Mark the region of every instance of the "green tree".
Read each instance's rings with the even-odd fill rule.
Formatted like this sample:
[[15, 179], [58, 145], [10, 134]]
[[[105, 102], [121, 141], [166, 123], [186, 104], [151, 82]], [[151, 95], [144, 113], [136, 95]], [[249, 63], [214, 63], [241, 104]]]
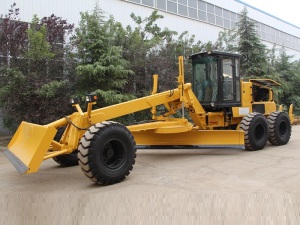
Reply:
[[128, 68], [129, 64], [122, 56], [122, 48], [114, 45], [114, 40], [110, 33], [111, 32], [106, 24], [102, 11], [97, 5], [91, 14], [87, 12], [81, 13], [81, 20], [79, 26], [75, 31], [76, 33], [72, 40], [72, 42], [77, 51], [75, 56], [78, 60], [78, 66], [76, 67], [77, 79], [77, 91], [79, 95], [84, 95], [93, 92], [98, 94], [101, 106], [124, 101], [133, 97], [125, 94], [123, 91], [124, 87], [127, 83], [128, 76], [133, 72]]
[[[188, 32], [184, 32], [177, 37], [177, 33], [169, 30], [160, 28], [156, 23], [164, 17], [154, 10], [151, 15], [145, 18], [142, 18], [131, 13], [131, 17], [137, 25], [133, 29], [130, 25], [124, 29], [120, 23], [115, 21], [112, 16], [105, 24], [110, 32], [114, 45], [122, 46], [124, 58], [130, 61], [130, 67], [134, 72], [134, 74], [130, 75], [128, 84], [126, 86], [126, 90], [138, 97], [147, 95], [151, 92], [152, 86], [152, 74], [159, 74], [159, 90], [162, 91], [175, 88], [177, 86], [178, 66], [178, 56], [183, 55], [186, 59], [191, 54], [205, 48], [201, 42], [196, 42], [194, 35], [190, 36]], [[135, 113], [134, 116], [137, 121], [151, 118], [148, 113]], [[191, 67], [189, 64], [188, 60], [185, 60], [186, 65], [188, 65], [185, 69], [186, 80], [191, 81]]]
[[8, 128], [12, 129], [12, 130], [16, 129], [19, 123], [26, 118], [24, 111], [26, 111], [26, 104], [24, 104], [24, 99], [26, 102], [26, 96], [22, 93], [25, 93], [27, 85], [26, 78], [23, 73], [16, 69], [7, 67], [0, 67], [0, 107], [2, 111], [3, 121], [4, 125]]
[[73, 77], [74, 71], [73, 73], [73, 68], [69, 67], [71, 63], [72, 65], [72, 61], [69, 61], [70, 57], [67, 57], [69, 49], [69, 43], [66, 41], [72, 33], [74, 29], [74, 24], [70, 24], [64, 19], [53, 14], [50, 16], [41, 18], [40, 24], [45, 26], [47, 31], [46, 34], [46, 39], [50, 46], [50, 51], [55, 54], [53, 58], [47, 61], [47, 72], [51, 75], [52, 79], [59, 80], [63, 80], [68, 79], [68, 86], [72, 86], [74, 78]]
[[[54, 59], [55, 54], [51, 50], [51, 44], [47, 41], [48, 33], [46, 25], [41, 24], [43, 23], [34, 15], [30, 28], [26, 30], [28, 45], [23, 54], [18, 56], [17, 60], [21, 60], [22, 64], [22, 67], [2, 67], [0, 73], [0, 102], [3, 113], [4, 124], [11, 129], [15, 129], [22, 120], [40, 124], [46, 124], [64, 115], [68, 112], [65, 107], [61, 107], [61, 105], [67, 105], [68, 101], [69, 80], [63, 77], [57, 78], [56, 74], [49, 73], [49, 65]], [[13, 64], [16, 65], [21, 65], [21, 64]]]
[[134, 72], [129, 78], [129, 82], [127, 86], [127, 90], [137, 96], [145, 95], [145, 89], [148, 95], [151, 85], [152, 74], [153, 70], [149, 70], [155, 63], [149, 61], [149, 55], [163, 44], [166, 39], [178, 33], [167, 29], [166, 28], [162, 29], [157, 25], [157, 21], [164, 18], [157, 11], [153, 11], [151, 15], [143, 19], [139, 16], [132, 13], [131, 17], [137, 25], [134, 29], [130, 26], [126, 27], [125, 41], [123, 44], [124, 52], [124, 57], [130, 62], [131, 68]]
[[209, 46], [200, 41], [196, 41], [194, 35], [190, 36], [187, 31], [182, 33], [177, 37], [171, 36], [168, 38], [156, 48], [151, 51], [148, 56], [148, 61], [149, 63], [147, 67], [150, 74], [154, 74], [155, 73], [159, 75], [159, 85], [161, 91], [172, 89], [177, 87], [178, 65], [178, 56], [184, 56], [185, 82], [192, 82], [192, 68], [191, 63], [188, 58], [194, 53], [200, 52], [205, 50]]
[[274, 65], [277, 73], [279, 77], [279, 81], [281, 84], [281, 89], [279, 93], [280, 103], [281, 103], [287, 106], [292, 103], [293, 103], [293, 100], [297, 100], [298, 99], [294, 96], [298, 96], [299, 85], [297, 88], [298, 81], [297, 83], [297, 78], [299, 78], [298, 74], [299, 70], [298, 65], [296, 62], [292, 62], [292, 60], [293, 56], [288, 55], [284, 47], [283, 47], [279, 50], [279, 54], [276, 58]]
[[289, 82], [291, 77], [292, 77], [291, 75], [293, 72], [293, 64], [291, 61], [291, 59], [294, 57], [287, 54], [285, 49], [286, 48], [282, 47], [279, 52], [279, 54], [275, 63], [275, 67], [277, 71], [278, 72], [279, 72], [282, 78], [284, 78], [285, 81]]
[[238, 34], [235, 30], [226, 30], [224, 29], [223, 31], [219, 32], [217, 41], [215, 42], [213, 46], [214, 50], [216, 50], [228, 52], [237, 52], [238, 50], [237, 42]]
[[[126, 86], [126, 90], [136, 96], [143, 96], [151, 91], [152, 75], [155, 74], [159, 74], [160, 91], [176, 87], [177, 83], [176, 78], [178, 74], [178, 56], [183, 55], [187, 59], [192, 54], [196, 52], [202, 51], [211, 47], [211, 43], [205, 44], [195, 40], [195, 35], [191, 35], [187, 32], [184, 32], [177, 36], [177, 32], [165, 28], [163, 29], [156, 24], [165, 17], [154, 11], [147, 17], [143, 18], [134, 14], [130, 15], [136, 25], [134, 28], [128, 26], [124, 29], [120, 23], [115, 21], [113, 17], [110, 18], [105, 25], [108, 29], [113, 40], [113, 45], [122, 46], [124, 58], [130, 62], [130, 68], [133, 70], [134, 74], [130, 75], [128, 84]], [[186, 80], [191, 82], [191, 67], [189, 62], [185, 59], [186, 71]]]
[[29, 43], [28, 47], [29, 49], [25, 54], [27, 58], [27, 59], [31, 60], [35, 62], [40, 62], [54, 57], [54, 53], [50, 52], [50, 45], [48, 41], [46, 40], [47, 32], [46, 28], [44, 25], [40, 26], [39, 22], [40, 22], [39, 18], [35, 15], [31, 23], [30, 29], [27, 30]]
[[294, 107], [295, 114], [300, 115], [300, 98], [299, 94], [300, 86], [300, 60], [297, 61], [293, 62], [294, 71], [293, 76], [290, 77], [290, 82], [288, 83], [292, 86], [291, 91], [292, 89], [290, 96], [287, 96], [285, 104], [288, 106], [293, 103]]
[[253, 21], [252, 22], [248, 16], [248, 13], [246, 7], [241, 13], [240, 19], [238, 23], [238, 27], [237, 32], [239, 38], [238, 41], [238, 51], [241, 55], [241, 75], [245, 77], [260, 77], [266, 74], [267, 70], [267, 49], [265, 45], [261, 43], [260, 39], [255, 31], [255, 25]]

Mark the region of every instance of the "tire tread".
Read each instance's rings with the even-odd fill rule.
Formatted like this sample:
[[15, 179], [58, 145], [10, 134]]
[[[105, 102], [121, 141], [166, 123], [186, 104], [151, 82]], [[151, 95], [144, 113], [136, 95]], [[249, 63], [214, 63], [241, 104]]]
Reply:
[[[240, 124], [240, 129], [244, 131], [244, 137], [245, 149], [251, 151], [259, 150], [263, 148], [265, 148], [264, 147], [266, 143], [262, 143], [264, 144], [258, 146], [253, 139], [253, 138], [250, 137], [251, 133], [250, 130], [253, 129], [252, 127], [255, 122], [255, 120], [259, 119], [259, 117], [264, 118], [264, 120], [266, 120], [264, 116], [262, 114], [255, 112], [249, 114], [243, 118]], [[266, 123], [267, 125], [267, 120]], [[267, 138], [266, 141], [267, 143]], [[268, 129], [268, 126], [267, 127]]]
[[[105, 132], [109, 132], [109, 130], [115, 129], [120, 127], [124, 128], [124, 126], [118, 123], [110, 121], [103, 121], [105, 122], [98, 123], [91, 127], [82, 138], [82, 139], [78, 148], [79, 152], [78, 153], [78, 161], [84, 174], [92, 181], [99, 184], [109, 185], [112, 184], [117, 183], [125, 179], [130, 173], [133, 168], [135, 162], [136, 154], [136, 149], [134, 149], [133, 160], [132, 165], [128, 167], [128, 170], [122, 175], [117, 177], [111, 177], [105, 176], [98, 171], [96, 167], [97, 167], [92, 160], [94, 156], [93, 147], [95, 139]], [[134, 140], [129, 130], [125, 127], [124, 131], [131, 139], [131, 145], [135, 146]]]

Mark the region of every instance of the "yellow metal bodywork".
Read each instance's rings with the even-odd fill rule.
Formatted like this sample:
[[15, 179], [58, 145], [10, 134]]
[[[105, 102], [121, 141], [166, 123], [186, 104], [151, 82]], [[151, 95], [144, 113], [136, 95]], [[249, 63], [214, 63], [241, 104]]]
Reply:
[[250, 109], [253, 101], [252, 96], [252, 83], [250, 82], [242, 82], [241, 85], [241, 106], [244, 107], [250, 107]]
[[188, 132], [180, 133], [157, 133], [149, 131], [141, 132], [143, 131], [132, 132], [138, 147], [141, 148], [150, 148], [154, 147], [159, 148], [162, 146], [166, 147], [179, 146], [182, 148], [196, 147], [197, 148], [208, 148], [206, 147], [215, 148], [221, 147], [224, 148], [226, 147], [231, 148], [244, 148], [244, 132], [240, 131], [230, 130], [193, 130]]
[[32, 173], [37, 171], [48, 150], [51, 143], [55, 135], [56, 131], [55, 127], [49, 126], [42, 126], [25, 122], [22, 122], [9, 144], [8, 148], [26, 167], [19, 165], [15, 165], [21, 174], [26, 173]]
[[138, 148], [149, 148], [156, 147], [160, 148], [174, 146], [179, 146], [182, 148], [197, 147], [195, 148], [218, 147], [244, 148], [244, 132], [240, 131], [230, 130], [201, 130], [197, 129], [190, 123], [186, 120], [177, 121], [159, 122], [155, 122], [151, 124], [145, 124], [129, 126], [128, 127], [135, 139]]
[[[272, 84], [272, 86], [276, 86], [281, 85], [276, 82], [269, 79], [252, 79], [248, 82], [244, 81], [241, 82], [241, 106], [237, 107], [232, 107], [233, 118], [242, 118], [248, 114], [253, 112], [253, 106], [258, 105], [264, 105], [264, 111], [265, 109], [264, 115], [268, 116], [271, 112], [276, 111], [276, 104], [274, 101], [272, 88], [268, 86], [264, 86], [261, 84]], [[268, 92], [268, 99], [263, 101], [255, 101], [253, 95], [253, 86], [255, 86], [266, 89]]]
[[[222, 130], [222, 128], [227, 127], [232, 124], [238, 125], [243, 117], [252, 111], [253, 104], [251, 82], [241, 82], [241, 107], [232, 107], [232, 116], [230, 117], [223, 112], [206, 112], [191, 89], [191, 83], [184, 84], [183, 58], [179, 56], [179, 65], [178, 88], [160, 93], [157, 93], [158, 83], [157, 75], [154, 75], [154, 82], [152, 94], [145, 97], [114, 105], [94, 110], [92, 110], [93, 102], [88, 102], [87, 112], [83, 112], [78, 104], [72, 105], [78, 110], [71, 115], [44, 126], [22, 122], [10, 143], [6, 152], [7, 156], [20, 173], [31, 173], [37, 171], [42, 161], [57, 156], [64, 154], [69, 154], [77, 150], [80, 140], [88, 128], [94, 124], [146, 109], [151, 109], [153, 122], [136, 125], [128, 126], [134, 137], [137, 147], [156, 146], [210, 147], [233, 147], [244, 148], [244, 132], [239, 130]], [[64, 134], [60, 140], [53, 140], [58, 128], [64, 126], [66, 127]], [[162, 115], [157, 115], [156, 107], [162, 105], [168, 110]], [[275, 103], [272, 101], [265, 103], [268, 113], [274, 109]], [[193, 124], [184, 118], [185, 108], [188, 112]], [[173, 115], [181, 109], [182, 118], [173, 118]]]
[[[296, 124], [296, 122], [297, 122], [293, 113], [293, 105], [292, 103], [289, 107], [289, 109], [288, 113], [291, 123], [292, 124]], [[278, 111], [283, 111], [283, 105], [281, 104], [278, 109]]]
[[215, 127], [225, 127], [224, 113], [222, 112], [209, 112], [207, 113], [208, 123], [208, 127], [209, 129], [213, 129]]
[[289, 117], [292, 125], [294, 122], [295, 118], [293, 112], [293, 104], [291, 104], [289, 108]]

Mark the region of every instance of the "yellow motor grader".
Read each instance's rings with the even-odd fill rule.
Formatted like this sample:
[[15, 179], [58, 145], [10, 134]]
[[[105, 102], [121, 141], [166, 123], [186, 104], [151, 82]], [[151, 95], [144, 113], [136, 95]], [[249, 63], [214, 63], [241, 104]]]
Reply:
[[[276, 105], [274, 101], [272, 87], [281, 85], [270, 79], [251, 79], [245, 82], [240, 78], [239, 69], [240, 55], [226, 52], [209, 51], [192, 55], [193, 83], [184, 83], [184, 73], [183, 58], [179, 56], [179, 64], [178, 87], [158, 94], [158, 75], [153, 75], [153, 90], [151, 95], [115, 105], [93, 110], [92, 106], [96, 103], [96, 95], [86, 95], [87, 111], [83, 112], [78, 103], [78, 98], [73, 98], [70, 102], [77, 110], [72, 114], [46, 125], [38, 125], [26, 122], [22, 122], [5, 151], [6, 156], [21, 174], [29, 174], [37, 171], [43, 160], [52, 158], [61, 165], [67, 166], [80, 165], [83, 172], [88, 178], [94, 182], [107, 185], [116, 183], [125, 179], [133, 168], [136, 156], [136, 149], [149, 148], [171, 148], [176, 147], [185, 149], [190, 148], [239, 148], [249, 150], [262, 150], [268, 141], [274, 145], [285, 145], [291, 137], [292, 105], [288, 114], [280, 109], [276, 110]], [[145, 109], [151, 109], [153, 121], [149, 122], [127, 126], [109, 120], [128, 114], [140, 111]], [[165, 107], [165, 113], [158, 113], [157, 107]], [[189, 113], [189, 118], [184, 114]]]

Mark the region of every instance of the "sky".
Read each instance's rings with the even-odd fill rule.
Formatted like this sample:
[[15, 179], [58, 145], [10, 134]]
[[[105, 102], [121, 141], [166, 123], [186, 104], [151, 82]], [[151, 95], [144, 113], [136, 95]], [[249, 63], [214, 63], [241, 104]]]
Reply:
[[266, 12], [283, 20], [299, 27], [300, 27], [300, 1], [298, 0], [283, 0], [285, 1], [279, 0], [240, 0], [250, 5], [260, 9]]

